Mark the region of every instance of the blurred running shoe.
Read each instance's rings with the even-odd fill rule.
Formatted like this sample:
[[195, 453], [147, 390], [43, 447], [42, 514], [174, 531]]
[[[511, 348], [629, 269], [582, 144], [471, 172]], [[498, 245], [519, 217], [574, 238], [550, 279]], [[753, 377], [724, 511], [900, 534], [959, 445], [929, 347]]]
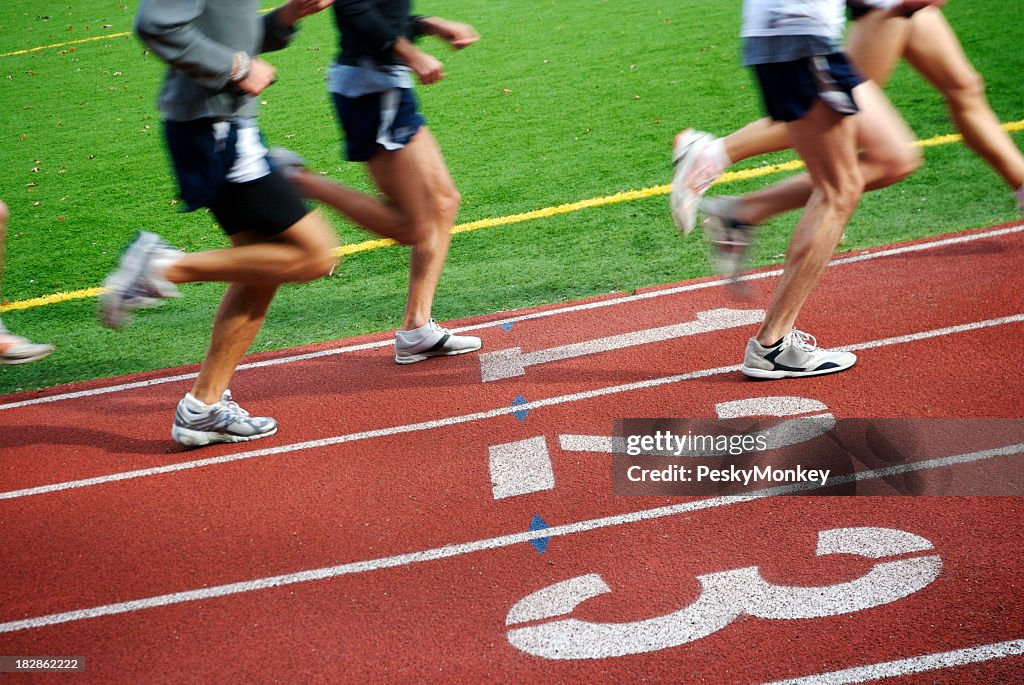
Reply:
[[700, 200], [710, 186], [722, 173], [723, 169], [706, 154], [708, 146], [717, 139], [710, 134], [692, 129], [685, 129], [676, 136], [673, 149], [672, 162], [675, 167], [670, 194], [670, 205], [673, 218], [678, 228], [685, 234], [689, 234], [695, 227], [697, 210]]
[[111, 273], [104, 282], [104, 288], [99, 298], [99, 312], [102, 323], [109, 328], [119, 329], [131, 322], [131, 312], [136, 309], [158, 306], [163, 298], [179, 297], [180, 293], [174, 285], [157, 275], [157, 263], [165, 265], [179, 259], [184, 253], [173, 248], [155, 234], [147, 231], [140, 231], [126, 249], [121, 258], [118, 269]]
[[29, 363], [42, 359], [54, 351], [55, 347], [50, 344], [40, 344], [34, 343], [23, 337], [11, 334], [5, 330], [0, 330], [0, 365], [13, 365]]
[[746, 254], [754, 236], [755, 226], [738, 221], [734, 214], [740, 202], [737, 198], [726, 196], [720, 196], [706, 199], [700, 203], [700, 208], [706, 216], [703, 225], [706, 238], [710, 248], [712, 260], [718, 272], [730, 279], [734, 279], [744, 267]]

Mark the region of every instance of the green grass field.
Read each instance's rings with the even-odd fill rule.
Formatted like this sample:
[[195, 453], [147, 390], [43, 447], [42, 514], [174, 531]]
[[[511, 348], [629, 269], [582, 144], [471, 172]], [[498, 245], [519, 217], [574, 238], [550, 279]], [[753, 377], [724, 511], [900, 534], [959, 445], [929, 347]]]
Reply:
[[[12, 209], [0, 311], [9, 328], [32, 339], [57, 343], [58, 351], [38, 364], [0, 368], [0, 393], [197, 362], [204, 354], [212, 315], [224, 285], [185, 285], [183, 298], [141, 314], [133, 327], [117, 334], [98, 325], [93, 298], [77, 296], [59, 303], [22, 306], [34, 298], [98, 287], [135, 230], [152, 229], [183, 249], [200, 250], [228, 244], [208, 213], [180, 214], [162, 143], [155, 96], [164, 68], [129, 34], [134, 6], [99, 0], [56, 3], [7, 0], [0, 11], [0, 195]], [[457, 54], [428, 39], [422, 44], [447, 63], [448, 80], [419, 90], [423, 108], [464, 198], [460, 225], [668, 183], [670, 142], [677, 129], [692, 126], [724, 134], [762, 114], [754, 83], [739, 63], [739, 3], [706, 0], [549, 0], [538, 2], [418, 2], [417, 10], [473, 23], [482, 42]], [[688, 279], [712, 273], [699, 234], [682, 239], [671, 222], [664, 193], [650, 197], [456, 235], [435, 308], [435, 318], [443, 320]], [[848, 250], [1017, 219], [1013, 198], [999, 178], [959, 142], [926, 148], [924, 168], [902, 184], [865, 197], [841, 247]], [[349, 256], [332, 278], [283, 288], [252, 350], [263, 351], [394, 328], [400, 321], [406, 289], [407, 249], [391, 246]], [[265, 93], [262, 122], [270, 144], [293, 147], [316, 168], [347, 184], [367, 188], [361, 167], [344, 161], [322, 79], [335, 52], [333, 20], [326, 14], [308, 19], [293, 47], [267, 58], [278, 67], [279, 82]], [[1004, 123], [1024, 119], [1019, 31], [1024, 12], [1021, 0], [953, 0], [945, 10], [975, 65], [986, 77], [991, 105]], [[954, 132], [939, 95], [902, 64], [886, 90], [921, 140]], [[791, 213], [764, 226], [756, 264], [777, 262], [795, 218]], [[780, 178], [769, 176], [716, 187], [715, 193], [748, 191]], [[334, 216], [330, 217], [347, 243], [371, 238]], [[737, 168], [792, 159], [784, 152]]]

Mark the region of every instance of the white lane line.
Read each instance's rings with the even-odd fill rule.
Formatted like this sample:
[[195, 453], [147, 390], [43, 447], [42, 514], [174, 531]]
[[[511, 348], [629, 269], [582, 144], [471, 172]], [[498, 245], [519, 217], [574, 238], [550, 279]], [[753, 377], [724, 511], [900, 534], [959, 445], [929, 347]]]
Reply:
[[[444, 559], [495, 549], [505, 548], [537, 539], [566, 536], [616, 526], [658, 519], [708, 509], [717, 508], [774, 497], [821, 489], [820, 483], [810, 482], [768, 488], [741, 495], [716, 497], [576, 522], [534, 531], [527, 531], [464, 543], [451, 544], [426, 550], [226, 584], [161, 595], [130, 601], [0, 623], [0, 634], [38, 628], [104, 616], [121, 614], [194, 601], [239, 594]], [[883, 478], [898, 474], [973, 463], [995, 458], [1024, 453], [1024, 442], [999, 448], [944, 457], [852, 474], [829, 480], [829, 487]]]
[[[12, 499], [92, 486], [125, 480], [153, 476], [249, 459], [331, 446], [351, 442], [435, 429], [484, 420], [510, 414], [650, 388], [739, 371], [741, 365], [731, 365], [641, 381], [552, 397], [469, 414], [365, 431], [297, 443], [145, 469], [110, 474], [83, 479], [39, 486], [0, 493], [0, 500]], [[1015, 315], [849, 345], [840, 349], [855, 351], [911, 342], [1003, 325], [1024, 322], [1024, 313]]]
[[886, 662], [767, 683], [766, 685], [845, 685], [872, 681], [942, 669], [959, 667], [1024, 654], [1024, 640], [1012, 640], [1004, 642], [987, 644], [974, 647], [924, 655]]
[[528, 367], [603, 353], [616, 350], [697, 335], [704, 333], [748, 326], [763, 321], [765, 314], [764, 310], [752, 309], [740, 310], [722, 308], [708, 311], [697, 312], [694, 320], [655, 328], [639, 330], [606, 337], [523, 353], [520, 347], [507, 348], [478, 354], [483, 382], [496, 381], [525, 375]]
[[[681, 286], [536, 312], [451, 329], [455, 334], [565, 314], [646, 300], [727, 285], [729, 279], [716, 279], [697, 283], [688, 283]], [[983, 232], [957, 236], [893, 248], [883, 249], [849, 257], [837, 258], [830, 261], [829, 267], [839, 266], [973, 242], [1018, 233], [1024, 231], [1024, 223]], [[0, 411], [53, 402], [112, 393], [194, 379], [198, 374], [189, 373], [53, 395], [0, 404]], [[238, 370], [262, 368], [394, 345], [392, 339], [378, 341], [283, 357], [239, 365]], [[782, 268], [740, 276], [737, 280], [746, 282], [780, 276]]]

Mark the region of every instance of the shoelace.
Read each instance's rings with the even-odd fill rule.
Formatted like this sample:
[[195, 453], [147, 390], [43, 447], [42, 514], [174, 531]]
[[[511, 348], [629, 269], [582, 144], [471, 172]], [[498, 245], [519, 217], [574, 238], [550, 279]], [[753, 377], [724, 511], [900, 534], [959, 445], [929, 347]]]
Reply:
[[814, 352], [817, 348], [816, 338], [812, 335], [794, 328], [786, 337], [787, 342], [795, 346], [799, 349], [806, 352]]
[[450, 334], [450, 331], [442, 327], [438, 324], [431, 318], [429, 321], [429, 325], [431, 330], [442, 334]]
[[244, 418], [250, 416], [249, 412], [244, 409], [236, 402], [232, 398], [228, 391], [222, 398], [221, 403], [225, 409], [225, 413], [231, 416]]

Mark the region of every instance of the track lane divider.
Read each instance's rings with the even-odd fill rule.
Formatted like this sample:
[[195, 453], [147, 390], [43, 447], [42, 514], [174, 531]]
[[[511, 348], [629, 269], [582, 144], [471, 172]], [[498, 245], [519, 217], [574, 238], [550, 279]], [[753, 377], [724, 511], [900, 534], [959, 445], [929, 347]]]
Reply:
[[[296, 443], [179, 463], [15, 490], [0, 493], [0, 500], [14, 499], [94, 486], [132, 479], [154, 476], [261, 457], [302, 451], [358, 441], [447, 427], [559, 405], [638, 390], [643, 390], [666, 385], [740, 371], [738, 364], [610, 386], [519, 403], [478, 412], [402, 425], [369, 430]], [[846, 351], [856, 351], [907, 343], [1005, 325], [1024, 323], [1024, 313], [854, 344], [836, 348]]]
[[[720, 278], [612, 298], [577, 304], [450, 329], [456, 334], [494, 327], [511, 326], [515, 323], [662, 297], [727, 285], [733, 281]], [[902, 255], [1024, 232], [1024, 223], [1015, 223], [982, 232], [949, 236], [892, 248], [876, 249], [854, 256], [834, 258], [829, 264], [829, 268], [882, 258]], [[191, 380], [197, 377], [197, 372], [188, 373], [58, 394], [0, 404], [0, 411], [66, 400], [75, 399]], [[389, 339], [366, 343], [242, 364], [238, 367], [238, 371], [263, 368], [393, 345], [393, 341]], [[747, 282], [780, 276], [783, 269], [772, 269], [743, 275], [734, 280]]]
[[[683, 503], [586, 520], [463, 543], [456, 543], [421, 551], [396, 555], [197, 589], [0, 623], [0, 634], [40, 628], [90, 619], [239, 594], [451, 558], [488, 550], [505, 548], [539, 539], [566, 536], [611, 527], [647, 521], [709, 509], [719, 508], [781, 496], [813, 491], [823, 488], [819, 482], [807, 482], [767, 488], [740, 495], [712, 497]], [[885, 478], [889, 476], [974, 463], [1001, 457], [1024, 454], [1024, 442], [998, 448], [944, 457], [851, 474], [831, 479], [829, 487]]]

